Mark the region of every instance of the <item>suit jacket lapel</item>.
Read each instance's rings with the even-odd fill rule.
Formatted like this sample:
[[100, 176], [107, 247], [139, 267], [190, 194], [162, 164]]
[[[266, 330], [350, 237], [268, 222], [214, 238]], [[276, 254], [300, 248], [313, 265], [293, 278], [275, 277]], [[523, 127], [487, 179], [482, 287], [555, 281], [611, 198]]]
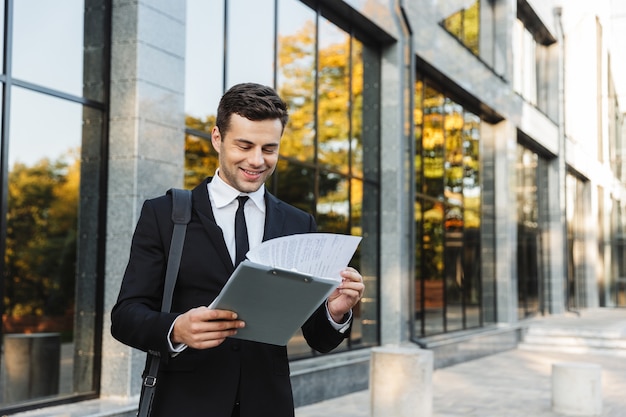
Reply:
[[222, 261], [226, 269], [231, 272], [235, 270], [231, 261], [231, 257], [224, 240], [222, 230], [216, 223], [208, 195], [207, 185], [211, 180], [211, 176], [204, 181], [192, 190], [193, 205], [193, 209], [207, 233], [217, 253], [217, 257]]
[[285, 219], [281, 205], [283, 204], [274, 196], [266, 190], [265, 194], [266, 212], [263, 241], [282, 236], [282, 232]]

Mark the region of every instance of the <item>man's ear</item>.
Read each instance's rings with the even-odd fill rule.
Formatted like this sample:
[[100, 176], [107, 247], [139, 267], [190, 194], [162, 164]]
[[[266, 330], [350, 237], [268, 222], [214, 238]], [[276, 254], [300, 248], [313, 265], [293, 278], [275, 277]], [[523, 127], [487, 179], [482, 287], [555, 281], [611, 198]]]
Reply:
[[221, 134], [219, 128], [216, 126], [214, 126], [211, 133], [211, 140], [214, 150], [219, 153], [222, 140]]

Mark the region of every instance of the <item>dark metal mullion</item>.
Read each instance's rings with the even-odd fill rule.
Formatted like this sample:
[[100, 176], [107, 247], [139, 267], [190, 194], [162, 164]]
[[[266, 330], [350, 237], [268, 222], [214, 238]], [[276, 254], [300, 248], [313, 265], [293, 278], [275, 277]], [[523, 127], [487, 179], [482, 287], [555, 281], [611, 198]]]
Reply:
[[[425, 200], [423, 191], [424, 175], [424, 148], [423, 143], [424, 117], [422, 117], [420, 129], [421, 130], [419, 150], [420, 154], [420, 188], [418, 192], [420, 200], [420, 218], [422, 219], [420, 222], [420, 239], [419, 243], [420, 257], [420, 304], [421, 308], [420, 315], [420, 328], [421, 332], [420, 336], [426, 336], [426, 321], [425, 290], [426, 292], [425, 280], [426, 272], [425, 267], [424, 256], [425, 252], [424, 247], [424, 220], [423, 222], [424, 204]], [[424, 100], [426, 85], [423, 75], [419, 75], [422, 85], [422, 90], [419, 98], [420, 102], [419, 104], [423, 114], [424, 106]]]
[[[461, 217], [463, 220], [463, 224], [460, 257], [461, 255], [461, 321], [463, 329], [467, 329], [467, 304], [468, 294], [467, 281], [465, 278], [465, 247], [466, 243], [465, 224], [465, 196], [462, 192], [466, 190], [463, 180], [461, 183], [461, 194], [463, 194], [463, 201], [461, 205]], [[463, 118], [463, 126], [461, 129], [461, 148], [465, 158], [465, 149], [464, 145], [465, 137], [465, 107], [462, 107], [461, 114]], [[465, 173], [465, 162], [462, 162], [461, 168], [463, 168], [463, 173]]]
[[273, 33], [274, 31], [273, 48], [273, 60], [274, 64], [273, 73], [273, 84], [274, 88], [278, 91], [278, 84], [277, 86], [278, 80], [278, 46], [279, 48], [278, 41], [278, 0], [274, 0], [274, 26]]
[[104, 103], [73, 95], [49, 88], [29, 82], [17, 79], [12, 79], [8, 73], [7, 76], [7, 84], [24, 88], [33, 91], [80, 104], [100, 110], [105, 110], [106, 106]]
[[347, 177], [348, 181], [348, 227], [347, 234], [351, 234], [353, 220], [352, 211], [352, 188], [353, 168], [352, 138], [353, 136], [353, 115], [354, 107], [353, 105], [354, 97], [352, 88], [353, 84], [353, 52], [354, 36], [353, 31], [351, 28], [350, 35], [348, 65], [348, 89], [349, 93], [348, 112], [348, 173]]
[[[443, 199], [443, 235], [444, 259], [444, 264], [448, 263], [446, 257], [446, 247], [448, 236], [445, 230], [445, 219], [447, 207], [447, 201], [445, 197], [445, 178], [446, 174], [445, 169], [446, 155], [447, 133], [445, 128], [446, 120], [446, 97], [444, 93], [440, 92], [440, 94], [444, 97], [443, 104], [441, 107], [440, 113], [442, 118], [442, 134], [444, 141], [442, 153], [442, 159], [444, 166], [444, 172], [442, 180], [444, 192]], [[448, 304], [447, 277], [446, 272], [447, 269], [444, 265], [443, 286], [443, 332], [448, 333], [448, 318], [447, 320]]]
[[226, 92], [227, 69], [228, 49], [228, 0], [223, 0], [224, 8], [223, 23], [224, 21], [223, 34], [223, 56], [222, 63], [223, 67], [222, 82], [222, 93]]
[[317, 217], [317, 206], [319, 198], [319, 178], [321, 174], [318, 155], [319, 143], [319, 62], [319, 30], [321, 10], [319, 4], [316, 11], [315, 32], [315, 44], [314, 49], [315, 57], [314, 94], [314, 124], [315, 128], [314, 141], [314, 153], [313, 157], [314, 171], [314, 199], [313, 214], [316, 219]]
[[[274, 88], [278, 93], [278, 50], [279, 46], [278, 39], [278, 34], [279, 30], [278, 23], [278, 4], [279, 0], [274, 0], [274, 28], [273, 32], [274, 37], [273, 42], [274, 49], [273, 60], [273, 84]], [[270, 179], [271, 183], [271, 191], [276, 195], [278, 195], [279, 172], [275, 170]], [[280, 153], [279, 155], [279, 161], [281, 158]]]
[[[8, 145], [10, 118], [11, 88], [11, 68], [12, 48], [13, 0], [5, 0], [4, 26], [3, 71], [6, 77], [2, 94], [2, 117], [0, 131], [0, 181], [2, 188], [0, 199], [0, 255], [0, 269], [4, 272], [1, 274], [2, 284], [0, 287], [0, 300], [4, 298], [4, 282], [6, 278], [5, 251], [6, 253], [8, 199]], [[0, 305], [0, 312], [4, 312], [5, 306], [3, 302]], [[4, 332], [0, 326], [0, 335]]]

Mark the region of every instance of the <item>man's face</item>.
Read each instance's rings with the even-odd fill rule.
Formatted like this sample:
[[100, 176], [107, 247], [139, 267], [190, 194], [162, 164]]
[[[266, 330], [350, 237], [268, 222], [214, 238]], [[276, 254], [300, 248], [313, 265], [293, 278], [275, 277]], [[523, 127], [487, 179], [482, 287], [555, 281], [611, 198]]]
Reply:
[[216, 126], [212, 131], [212, 143], [219, 156], [219, 175], [221, 179], [234, 188], [244, 193], [254, 192], [259, 189], [273, 172], [277, 164], [280, 140], [282, 133], [282, 125], [279, 119], [271, 119], [260, 121], [252, 121], [233, 113], [231, 116], [229, 129], [224, 136]]

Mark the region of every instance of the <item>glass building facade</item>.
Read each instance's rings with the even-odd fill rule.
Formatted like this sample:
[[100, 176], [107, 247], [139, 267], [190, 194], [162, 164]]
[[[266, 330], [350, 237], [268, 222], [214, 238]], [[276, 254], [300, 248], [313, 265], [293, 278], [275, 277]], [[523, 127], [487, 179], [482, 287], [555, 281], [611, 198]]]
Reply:
[[[273, 86], [288, 103], [291, 118], [282, 140], [277, 170], [265, 186], [278, 197], [314, 215], [320, 231], [364, 237], [351, 263], [365, 276], [366, 293], [354, 312], [354, 327], [350, 337], [328, 356], [312, 352], [297, 333], [288, 344], [296, 406], [367, 388], [371, 347], [409, 342], [434, 351], [436, 368], [514, 347], [525, 322], [538, 316], [593, 307], [626, 307], [625, 261], [626, 175], [622, 165], [624, 118], [616, 99], [597, 105], [598, 96], [616, 97], [609, 70], [594, 72], [593, 89], [572, 88], [572, 77], [587, 75], [585, 63], [602, 66], [601, 48], [576, 44], [584, 59], [563, 59], [571, 47], [546, 17], [546, 2], [532, 0], [432, 2], [335, 1], [309, 0], [162, 0], [152, 3], [117, 0], [5, 0], [0, 3], [1, 22], [0, 178], [2, 183], [0, 223], [2, 339], [0, 363], [0, 411], [3, 415], [43, 407], [80, 407], [86, 400], [110, 410], [97, 415], [134, 415], [145, 354], [117, 343], [109, 334], [109, 314], [119, 289], [141, 203], [174, 187], [191, 188], [216, 171], [217, 155], [209, 142], [219, 98], [233, 84], [250, 81]], [[591, 39], [596, 47], [604, 42], [596, 20], [569, 33], [572, 39]], [[587, 123], [577, 112], [577, 103], [586, 103]]]

